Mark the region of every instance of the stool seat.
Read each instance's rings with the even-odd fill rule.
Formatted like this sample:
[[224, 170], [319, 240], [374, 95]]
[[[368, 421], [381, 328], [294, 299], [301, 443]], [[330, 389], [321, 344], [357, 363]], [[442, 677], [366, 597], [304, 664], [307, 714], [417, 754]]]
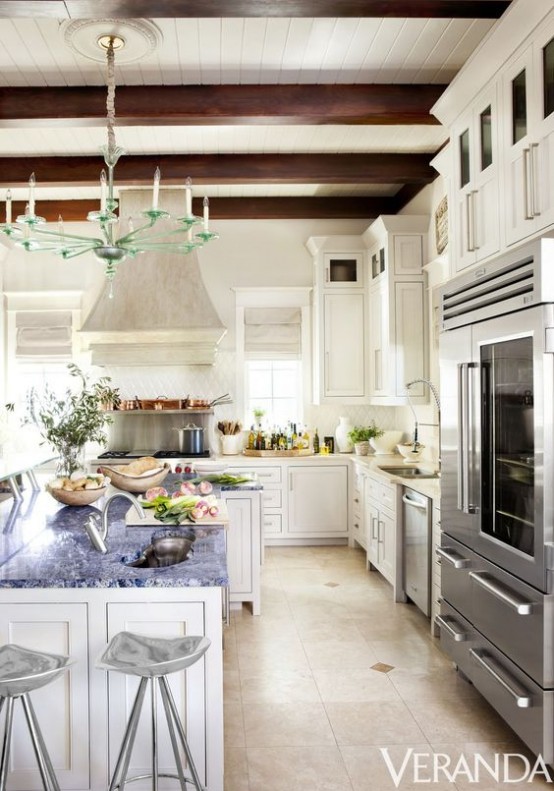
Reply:
[[28, 693], [49, 683], [66, 671], [73, 661], [65, 656], [35, 651], [13, 644], [6, 644], [0, 647], [0, 712], [6, 706], [6, 715], [0, 762], [0, 791], [5, 791], [9, 766], [12, 735], [15, 700], [19, 699], [22, 705], [43, 785], [45, 791], [59, 791], [59, 785]]
[[72, 662], [65, 656], [44, 653], [35, 651], [13, 644], [7, 644], [0, 647], [0, 697], [16, 697], [48, 684], [65, 671]]
[[124, 631], [115, 635], [98, 661], [97, 667], [109, 671], [115, 671], [143, 677], [155, 677], [169, 674], [182, 670], [196, 662], [206, 651], [210, 644], [210, 640], [202, 636], [188, 636], [176, 638], [169, 638], [151, 637]]

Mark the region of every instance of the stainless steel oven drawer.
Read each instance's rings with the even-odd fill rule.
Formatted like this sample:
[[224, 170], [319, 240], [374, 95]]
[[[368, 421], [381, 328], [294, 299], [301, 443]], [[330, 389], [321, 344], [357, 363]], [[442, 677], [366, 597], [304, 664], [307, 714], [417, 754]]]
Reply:
[[467, 572], [471, 583], [471, 608], [473, 615], [472, 621], [475, 627], [538, 683], [541, 687], [550, 688], [554, 683], [553, 663], [551, 638], [554, 626], [551, 597], [545, 595], [488, 561], [481, 559], [478, 569], [472, 569]]
[[441, 546], [435, 550], [440, 560], [441, 572], [441, 592], [444, 599], [463, 614], [468, 620], [472, 622], [471, 603], [471, 585], [468, 572], [479, 568], [478, 564], [479, 558], [476, 554], [462, 544], [451, 537], [443, 533], [441, 537]]
[[441, 562], [441, 596], [495, 645], [543, 688], [554, 688], [554, 654], [552, 650], [554, 629], [554, 596], [544, 594], [486, 560], [451, 537], [443, 534], [438, 552]]
[[468, 674], [475, 687], [531, 750], [536, 754], [541, 754], [544, 761], [550, 765], [554, 760], [553, 726], [554, 722], [554, 694], [553, 690], [545, 691], [524, 673], [490, 642], [477, 632], [477, 637], [469, 652], [472, 666]]
[[442, 600], [440, 607], [440, 613], [435, 620], [435, 624], [439, 628], [441, 648], [448, 657], [452, 659], [464, 674], [469, 677], [472, 666], [470, 660], [469, 649], [475, 645], [476, 632], [472, 626], [459, 612]]

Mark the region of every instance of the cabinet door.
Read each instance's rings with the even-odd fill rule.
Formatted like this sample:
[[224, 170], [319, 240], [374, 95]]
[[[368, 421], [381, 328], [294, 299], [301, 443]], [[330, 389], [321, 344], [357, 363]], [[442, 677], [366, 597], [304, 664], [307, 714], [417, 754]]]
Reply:
[[323, 361], [324, 375], [324, 397], [363, 397], [365, 393], [365, 322], [364, 293], [352, 293], [324, 294], [324, 357]]
[[458, 123], [453, 130], [455, 166], [455, 191], [453, 219], [455, 246], [455, 271], [460, 271], [473, 264], [496, 253], [500, 248], [499, 146], [497, 89], [494, 85], [481, 94], [471, 109]]
[[363, 497], [364, 475], [356, 465], [353, 472], [353, 483], [351, 513], [352, 520], [351, 525], [350, 545], [355, 547], [355, 542], [365, 549], [367, 549], [366, 533], [365, 529], [363, 507]]
[[370, 293], [368, 306], [369, 314], [369, 393], [371, 397], [376, 397], [389, 395], [389, 320], [388, 287], [386, 283], [379, 287], [372, 289]]
[[289, 492], [289, 518], [288, 531], [290, 535], [300, 537], [347, 537], [348, 531], [347, 466], [306, 466], [290, 466], [288, 470]]
[[[395, 316], [393, 344], [395, 349], [395, 363], [394, 378], [391, 395], [405, 399], [407, 383], [426, 376], [427, 366], [427, 338], [425, 318], [425, 288], [422, 282], [401, 281], [396, 283], [394, 287], [395, 299]], [[424, 396], [423, 383], [415, 384], [411, 391], [414, 396]]]
[[[163, 637], [181, 637], [187, 635], [201, 635], [205, 633], [203, 602], [174, 602], [164, 603], [108, 603], [108, 640], [122, 630]], [[185, 671], [167, 676], [201, 780], [206, 784], [206, 745], [208, 741], [206, 718], [206, 680], [204, 660], [199, 660]], [[137, 677], [128, 676], [113, 671], [108, 675], [109, 705], [110, 776], [114, 769], [117, 756], [117, 745], [121, 744], [126, 724], [139, 681]], [[141, 716], [130, 766], [130, 775], [148, 774], [150, 770], [151, 754], [151, 740], [149, 706], [145, 704]], [[171, 743], [163, 715], [163, 702], [158, 699], [159, 723], [158, 754], [160, 772], [174, 773], [174, 759]], [[145, 785], [137, 783], [139, 789], [150, 788], [151, 784], [147, 780]]]
[[364, 518], [366, 526], [367, 548], [367, 559], [369, 566], [378, 569], [379, 567], [379, 510], [377, 504], [370, 500], [365, 499]]
[[394, 586], [395, 582], [396, 558], [396, 519], [385, 511], [381, 510], [379, 513], [378, 530], [378, 568], [386, 579]]
[[[83, 603], [35, 603], [0, 604], [0, 639], [2, 643], [15, 643], [31, 649], [69, 656], [76, 661], [67, 672], [51, 683], [32, 693], [32, 701], [61, 789], [88, 789], [90, 785], [89, 776], [89, 731], [87, 606]], [[43, 788], [21, 704], [16, 703], [8, 785], [13, 790]]]
[[351, 288], [355, 286], [363, 287], [364, 283], [363, 270], [363, 253], [329, 253], [324, 255], [324, 289], [330, 289]]

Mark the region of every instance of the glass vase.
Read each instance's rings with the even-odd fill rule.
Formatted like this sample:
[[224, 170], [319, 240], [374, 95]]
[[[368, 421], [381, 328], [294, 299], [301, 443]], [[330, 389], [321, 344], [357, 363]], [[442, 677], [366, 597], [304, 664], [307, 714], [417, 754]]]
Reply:
[[59, 457], [56, 467], [56, 477], [70, 477], [72, 473], [81, 470], [85, 471], [85, 445], [77, 446], [69, 444], [64, 444], [56, 447]]

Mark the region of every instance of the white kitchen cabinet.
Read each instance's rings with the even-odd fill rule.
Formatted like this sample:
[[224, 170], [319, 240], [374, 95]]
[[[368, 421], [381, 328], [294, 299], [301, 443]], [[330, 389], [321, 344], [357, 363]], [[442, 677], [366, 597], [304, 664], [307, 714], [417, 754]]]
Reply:
[[[364, 233], [364, 239], [370, 246], [370, 282], [368, 300], [368, 343], [369, 403], [377, 405], [406, 405], [406, 383], [415, 379], [428, 378], [428, 366], [425, 276], [423, 272], [424, 250], [428, 218], [417, 216], [381, 216]], [[422, 384], [417, 384], [409, 391], [414, 403], [427, 403], [428, 393]], [[384, 262], [376, 267], [375, 260]]]
[[[89, 675], [87, 650], [88, 632], [87, 606], [83, 603], [66, 603], [44, 604], [37, 600], [32, 603], [0, 604], [0, 639], [2, 643], [13, 643], [35, 650], [70, 656], [76, 661], [67, 672], [51, 683], [31, 693], [31, 698], [61, 789], [89, 789], [89, 701], [88, 697]], [[21, 704], [16, 704], [8, 784], [15, 791], [41, 787], [41, 780]]]
[[346, 466], [302, 465], [288, 467], [288, 532], [291, 537], [323, 539], [348, 537], [348, 513], [347, 480], [348, 470]]
[[[107, 788], [138, 679], [116, 673], [107, 673], [94, 666], [113, 634], [125, 629], [160, 636], [206, 635], [212, 643], [204, 657], [185, 672], [168, 676], [180, 712], [202, 781], [212, 791], [223, 791], [223, 716], [221, 587], [178, 588], [7, 588], [2, 590], [0, 609], [0, 641], [13, 642], [33, 649], [68, 655], [75, 661], [67, 672], [50, 684], [32, 693], [32, 700], [62, 791], [103, 791]], [[23, 718], [19, 711], [14, 721], [15, 728], [7, 787], [18, 791], [43, 788]], [[140, 721], [130, 770], [145, 770], [151, 754], [148, 718], [146, 714]], [[174, 771], [174, 762], [168, 738], [159, 740], [160, 771]], [[137, 788], [150, 788], [151, 783], [137, 784]]]
[[338, 237], [311, 237], [306, 244], [314, 258], [313, 323], [313, 399], [315, 404], [367, 404], [367, 351], [365, 339], [367, 334], [367, 294], [365, 272], [366, 258], [361, 237]]
[[229, 525], [226, 532], [226, 549], [229, 580], [229, 602], [251, 602], [253, 615], [259, 615], [261, 611], [260, 575], [263, 558], [261, 492], [222, 491], [221, 495], [226, 505], [229, 515]]
[[349, 546], [355, 547], [357, 544], [367, 551], [367, 540], [364, 519], [363, 494], [365, 473], [362, 465], [354, 463], [352, 469], [352, 485], [351, 506], [350, 510], [351, 516], [349, 542]]
[[369, 472], [364, 479], [364, 519], [366, 527], [367, 541], [367, 558], [368, 570], [378, 570], [393, 587], [393, 596], [395, 601], [405, 601], [402, 585], [402, 565], [400, 559], [401, 543], [398, 530], [397, 519], [397, 486], [386, 482], [379, 476], [372, 476]]
[[509, 246], [541, 231], [554, 222], [554, 103], [552, 96], [554, 85], [553, 65], [554, 59], [554, 20], [552, 16], [535, 32], [531, 41], [512, 58], [503, 71], [502, 86], [505, 108], [505, 123], [503, 131], [503, 145], [505, 153], [506, 198], [506, 241]]
[[498, 115], [497, 88], [496, 83], [480, 95], [452, 129], [453, 183], [452, 207], [453, 267], [458, 272], [498, 252], [500, 248], [500, 213]]
[[323, 374], [321, 403], [326, 403], [330, 398], [342, 402], [354, 398], [364, 399], [366, 391], [365, 313], [365, 294], [359, 292], [325, 294], [323, 298], [323, 357], [321, 361]]

